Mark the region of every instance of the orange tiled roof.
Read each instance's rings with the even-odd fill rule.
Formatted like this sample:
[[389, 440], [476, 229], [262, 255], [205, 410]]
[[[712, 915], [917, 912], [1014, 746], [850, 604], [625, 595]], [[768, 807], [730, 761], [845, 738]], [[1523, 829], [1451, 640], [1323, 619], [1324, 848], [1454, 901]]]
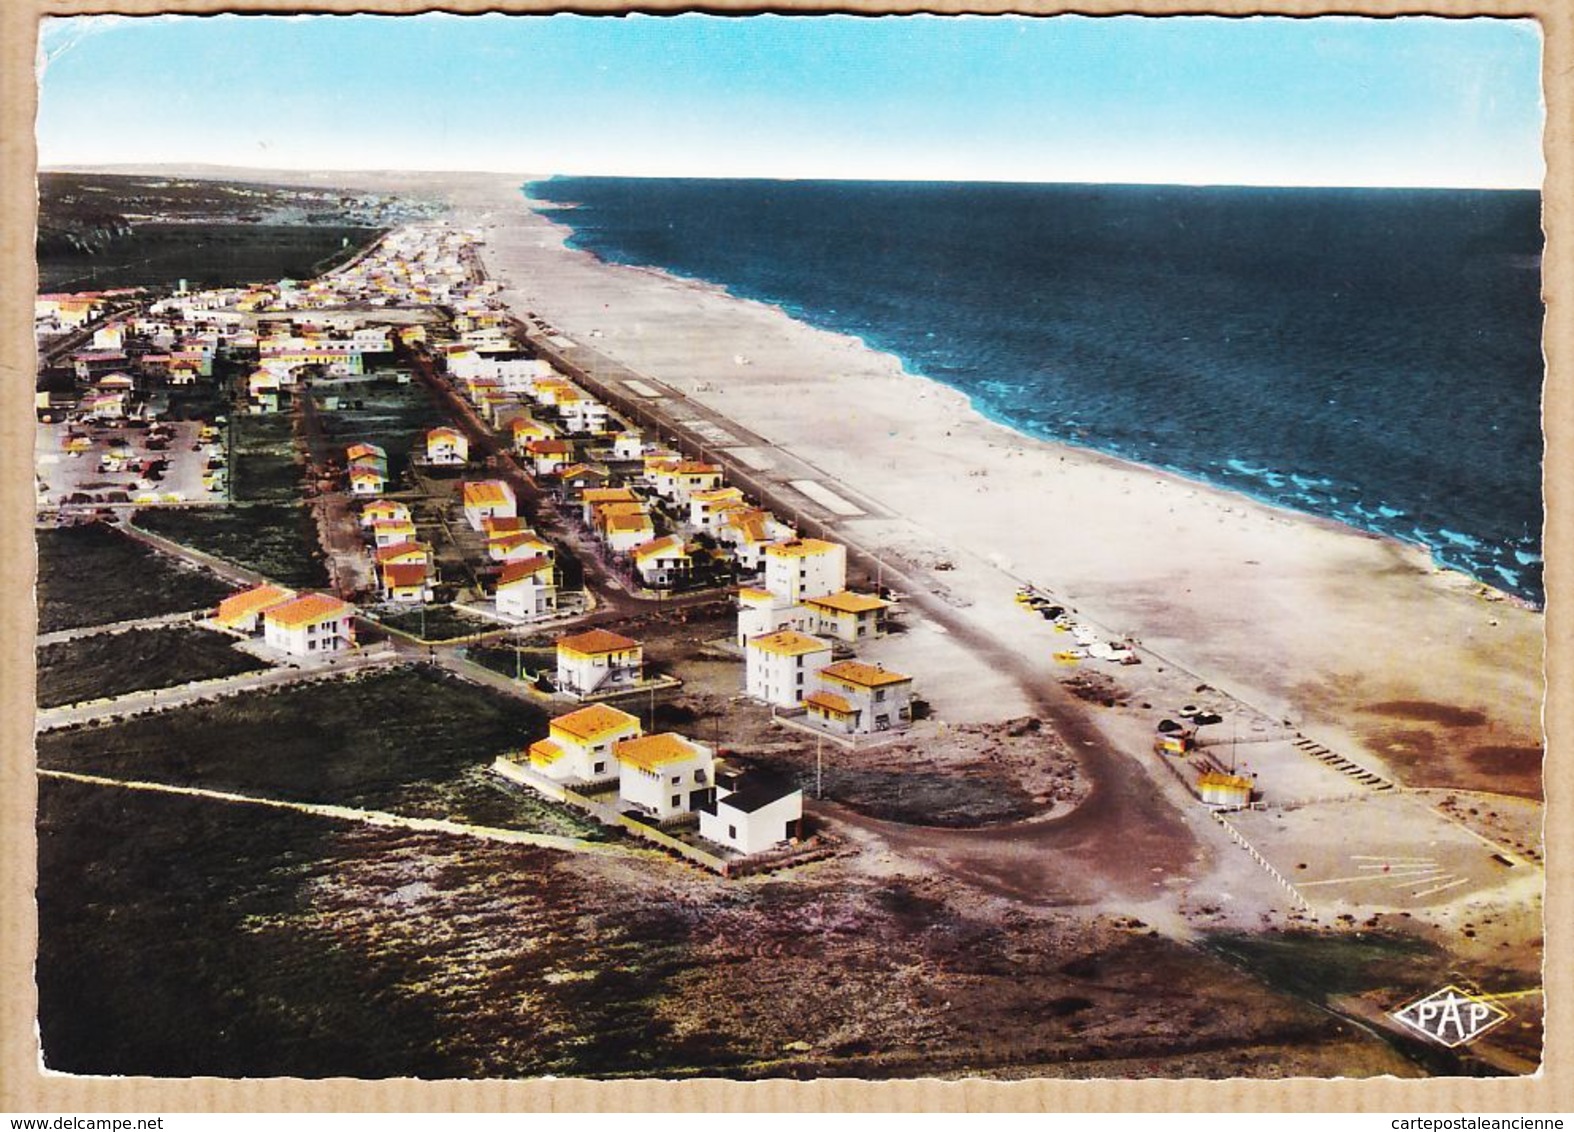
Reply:
[[627, 651], [640, 648], [640, 642], [600, 628], [562, 638], [557, 643], [558, 650], [588, 656]]
[[308, 593], [282, 605], [268, 609], [264, 614], [265, 619], [288, 628], [297, 628], [342, 617], [352, 612], [354, 607], [338, 599], [322, 593]]
[[837, 593], [804, 599], [804, 604], [822, 607], [845, 613], [860, 613], [874, 611], [888, 607], [890, 603], [880, 598], [845, 590]]
[[805, 706], [816, 707], [831, 713], [844, 716], [853, 715], [855, 710], [850, 702], [843, 697], [834, 693], [823, 691], [815, 691], [804, 698]]
[[766, 549], [767, 555], [774, 557], [804, 557], [831, 552], [838, 548], [839, 544], [812, 538], [800, 538], [770, 544]]
[[886, 670], [881, 667], [854, 660], [849, 660], [836, 663], [820, 670], [821, 679], [830, 679], [847, 686], [867, 688], [911, 682], [912, 676]]
[[637, 717], [605, 704], [594, 704], [559, 717], [551, 721], [551, 729], [582, 741], [589, 741], [630, 726], [638, 730], [639, 722]]
[[504, 564], [496, 585], [500, 588], [538, 575], [544, 571], [550, 570], [552, 563], [550, 559], [543, 556], [535, 556]]
[[778, 631], [749, 638], [747, 646], [777, 655], [796, 656], [831, 650], [831, 645], [824, 640], [789, 629], [783, 629]]
[[613, 751], [620, 761], [644, 770], [653, 771], [660, 767], [689, 759], [704, 753], [703, 749], [684, 737], [675, 733], [668, 732], [617, 741]]
[[220, 601], [215, 619], [220, 625], [231, 625], [273, 607], [281, 605], [295, 598], [294, 591], [269, 584], [264, 584], [230, 596]]

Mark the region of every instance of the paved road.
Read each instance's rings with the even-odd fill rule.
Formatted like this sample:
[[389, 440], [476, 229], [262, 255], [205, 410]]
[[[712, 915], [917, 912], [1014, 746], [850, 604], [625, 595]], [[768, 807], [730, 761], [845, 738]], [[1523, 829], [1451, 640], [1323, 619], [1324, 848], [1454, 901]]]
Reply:
[[194, 611], [184, 611], [149, 617], [63, 630], [37, 636], [35, 644], [40, 647], [98, 635], [117, 633], [139, 628], [154, 628], [172, 625], [189, 624], [194, 621]]

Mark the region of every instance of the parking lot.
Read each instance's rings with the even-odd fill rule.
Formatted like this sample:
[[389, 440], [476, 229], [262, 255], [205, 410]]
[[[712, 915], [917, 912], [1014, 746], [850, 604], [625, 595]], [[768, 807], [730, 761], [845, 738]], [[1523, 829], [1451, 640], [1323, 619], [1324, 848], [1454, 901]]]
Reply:
[[[226, 498], [224, 492], [204, 485], [210, 460], [223, 457], [225, 447], [222, 437], [207, 444], [199, 440], [203, 424], [197, 421], [168, 421], [142, 426], [93, 426], [78, 422], [38, 423], [36, 438], [35, 459], [39, 507], [56, 507], [77, 504], [127, 504], [219, 502]], [[156, 479], [145, 476], [148, 465], [162, 460]]]

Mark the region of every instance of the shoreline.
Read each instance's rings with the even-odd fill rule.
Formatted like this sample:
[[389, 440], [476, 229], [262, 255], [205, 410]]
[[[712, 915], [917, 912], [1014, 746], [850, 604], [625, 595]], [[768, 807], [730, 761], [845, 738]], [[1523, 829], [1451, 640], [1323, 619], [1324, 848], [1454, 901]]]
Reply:
[[[1406, 533], [1369, 526], [1337, 514], [1322, 513], [1195, 470], [1147, 462], [1139, 456], [1120, 453], [1069, 438], [1030, 430], [964, 389], [918, 370], [896, 347], [883, 345], [853, 332], [822, 324], [813, 313], [781, 301], [740, 293], [727, 284], [649, 264], [608, 259], [595, 250], [575, 244], [576, 229], [541, 212], [543, 208], [554, 211], [582, 207], [534, 196], [533, 189], [552, 180], [552, 176], [527, 178], [519, 187], [519, 196], [536, 219], [559, 233], [564, 251], [588, 257], [605, 268], [648, 275], [677, 286], [763, 308], [819, 332], [848, 340], [859, 348], [891, 359], [905, 376], [960, 395], [974, 414], [1025, 440], [1053, 445], [1083, 455], [1105, 458], [1141, 471], [1169, 476], [1202, 489], [1221, 493], [1298, 518], [1319, 522], [1424, 552], [1432, 569], [1453, 574], [1478, 587], [1492, 599], [1541, 613], [1545, 607], [1544, 582], [1540, 600], [1504, 587], [1505, 572], [1522, 572], [1544, 560], [1544, 545], [1538, 542], [1535, 558], [1528, 563], [1518, 556], [1524, 552], [1507, 543], [1496, 544], [1503, 552], [1502, 563], [1481, 563], [1481, 574], [1447, 558], [1451, 546], [1467, 545], [1458, 541], [1458, 533], [1440, 525], [1431, 530], [1431, 539], [1419, 528]], [[1474, 535], [1463, 535], [1467, 543], [1480, 545]], [[1496, 582], [1483, 575], [1493, 572], [1501, 576]], [[1231, 461], [1221, 459], [1217, 464], [1225, 468]], [[1294, 479], [1295, 473], [1272, 473]], [[1378, 502], [1379, 512], [1389, 505]]]
[[1077, 454], [1079, 458], [1106, 460], [1133, 471], [1169, 477], [1197, 489], [1220, 493], [1280, 513], [1292, 521], [1305, 521], [1392, 544], [1397, 550], [1421, 552], [1432, 572], [1456, 576], [1461, 582], [1478, 588], [1485, 600], [1507, 604], [1535, 613], [1544, 613], [1544, 604], [1504, 588], [1437, 557], [1440, 548], [1419, 539], [1357, 525], [1337, 517], [1306, 510], [1207, 478], [1203, 474], [1144, 461], [1061, 437], [1036, 434], [991, 411], [974, 396], [942, 380], [909, 368], [908, 360], [895, 352], [850, 332], [822, 326], [783, 303], [737, 293], [725, 284], [652, 265], [611, 261], [593, 250], [572, 245], [573, 228], [540, 213], [537, 204], [561, 210], [563, 205], [526, 195], [522, 198], [538, 219], [564, 235], [562, 246], [566, 251], [587, 256], [602, 267], [649, 276], [673, 285], [767, 310], [825, 335], [844, 339], [857, 348], [892, 360], [905, 378], [931, 387], [937, 395], [953, 395], [961, 399], [969, 412], [1026, 442], [1046, 444]]
[[[612, 264], [565, 244], [569, 228], [531, 210], [519, 176], [448, 182], [456, 222], [482, 232], [482, 258], [517, 316], [532, 312], [575, 340], [644, 374], [815, 469], [820, 482], [852, 505], [853, 514], [828, 514], [806, 497], [802, 511], [926, 575], [975, 627], [1040, 660], [1043, 644], [1026, 638], [1009, 596], [1022, 580], [1044, 587], [1115, 633], [1129, 634], [1215, 685], [1396, 771], [1402, 781], [1475, 787], [1497, 779], [1500, 791], [1541, 798], [1542, 611], [1434, 560], [1418, 544], [1283, 507], [1109, 454], [1021, 434], [978, 411], [963, 392], [919, 374], [851, 336], [809, 326], [778, 307], [655, 269]], [[724, 429], [715, 447], [769, 465], [772, 452]]]

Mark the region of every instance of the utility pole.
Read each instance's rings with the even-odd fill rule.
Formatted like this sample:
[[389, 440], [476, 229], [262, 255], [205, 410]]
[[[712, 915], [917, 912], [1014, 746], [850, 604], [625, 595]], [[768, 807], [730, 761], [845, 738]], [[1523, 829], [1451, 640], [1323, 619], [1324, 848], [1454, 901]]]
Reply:
[[816, 757], [816, 799], [823, 799], [823, 736], [817, 736]]

